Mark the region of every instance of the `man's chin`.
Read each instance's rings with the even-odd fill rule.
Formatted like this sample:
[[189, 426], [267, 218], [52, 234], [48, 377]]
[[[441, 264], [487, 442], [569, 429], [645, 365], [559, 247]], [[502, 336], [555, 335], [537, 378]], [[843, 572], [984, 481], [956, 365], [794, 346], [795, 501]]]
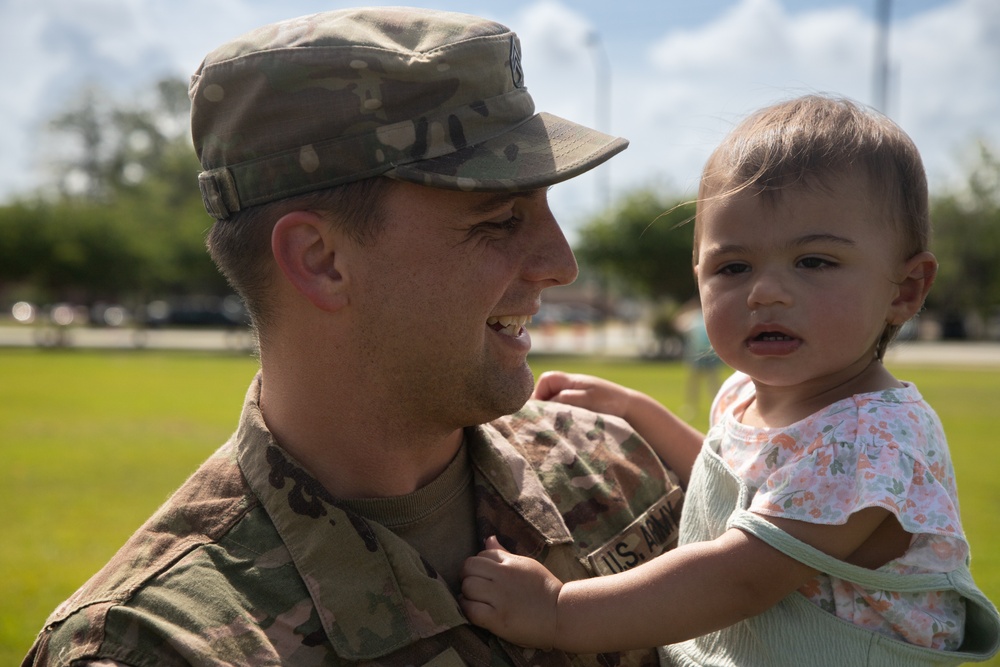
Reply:
[[523, 374], [520, 378], [513, 376], [502, 386], [495, 387], [490, 396], [485, 398], [481, 403], [484, 407], [481, 420], [476, 423], [485, 423], [516, 412], [522, 408], [530, 398], [534, 387], [534, 376], [526, 365]]

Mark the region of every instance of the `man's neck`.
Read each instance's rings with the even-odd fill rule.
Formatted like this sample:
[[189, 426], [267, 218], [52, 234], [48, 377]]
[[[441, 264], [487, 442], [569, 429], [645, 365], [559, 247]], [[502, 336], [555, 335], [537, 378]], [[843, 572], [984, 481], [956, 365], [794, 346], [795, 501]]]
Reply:
[[309, 375], [283, 371], [269, 373], [265, 365], [263, 372], [260, 404], [265, 423], [280, 445], [300, 462], [334, 497], [347, 498], [389, 497], [412, 493], [437, 477], [454, 458], [462, 443], [462, 429], [445, 429], [403, 418], [398, 411], [384, 405], [349, 382], [339, 385], [339, 390], [312, 385], [302, 378], [324, 376], [314, 371]]

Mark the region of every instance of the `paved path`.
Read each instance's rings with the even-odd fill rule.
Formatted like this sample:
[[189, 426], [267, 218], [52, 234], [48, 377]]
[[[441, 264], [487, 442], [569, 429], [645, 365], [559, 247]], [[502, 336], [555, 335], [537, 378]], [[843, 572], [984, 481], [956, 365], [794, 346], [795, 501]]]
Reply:
[[[252, 343], [250, 335], [245, 330], [193, 329], [165, 329], [140, 331], [128, 329], [74, 327], [61, 332], [21, 325], [0, 325], [0, 347], [32, 347], [41, 344], [50, 346], [60, 342], [68, 347], [90, 349], [121, 349], [134, 348], [188, 350], [227, 350], [249, 353]], [[570, 327], [547, 328], [534, 327], [530, 328], [534, 354], [574, 354], [620, 356], [636, 358], [653, 355], [656, 350], [651, 336], [645, 327], [614, 324], [602, 327], [580, 328]], [[941, 365], [976, 367], [1000, 370], [1000, 342], [934, 342], [899, 342], [887, 352], [887, 363], [903, 365]]]
[[228, 330], [209, 328], [182, 329], [178, 328], [153, 329], [73, 327], [58, 329], [51, 327], [21, 326], [0, 326], [0, 347], [53, 347], [60, 346], [85, 349], [121, 349], [136, 348], [186, 350], [223, 350], [250, 351], [253, 339], [245, 329]]
[[[647, 328], [612, 325], [602, 330], [587, 331], [582, 329], [564, 328], [547, 331], [532, 331], [533, 352], [561, 354], [602, 354], [633, 357], [650, 356], [655, 352], [655, 344]], [[1000, 370], [1000, 342], [962, 341], [908, 341], [895, 343], [886, 354], [886, 363], [906, 365], [943, 365], [974, 366]]]

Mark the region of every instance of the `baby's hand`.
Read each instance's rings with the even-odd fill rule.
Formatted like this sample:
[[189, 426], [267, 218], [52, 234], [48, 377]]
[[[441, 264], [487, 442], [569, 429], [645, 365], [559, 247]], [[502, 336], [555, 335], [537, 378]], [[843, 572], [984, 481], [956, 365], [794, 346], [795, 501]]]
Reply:
[[542, 374], [538, 380], [532, 398], [563, 403], [585, 408], [594, 411], [626, 418], [632, 392], [627, 388], [597, 377], [581, 374], [569, 374], [559, 371], [550, 371]]
[[494, 536], [487, 539], [485, 550], [466, 560], [462, 572], [463, 579], [461, 607], [472, 622], [509, 641], [523, 646], [550, 649], [557, 630], [556, 605], [562, 583], [537, 561], [510, 553], [503, 548]]

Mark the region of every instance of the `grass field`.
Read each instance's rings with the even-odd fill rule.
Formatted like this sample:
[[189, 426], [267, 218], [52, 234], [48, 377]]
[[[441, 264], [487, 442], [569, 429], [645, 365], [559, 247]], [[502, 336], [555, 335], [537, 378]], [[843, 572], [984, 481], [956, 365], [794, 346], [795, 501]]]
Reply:
[[[0, 497], [4, 532], [0, 550], [0, 665], [17, 665], [50, 611], [98, 569], [134, 530], [235, 427], [244, 393], [256, 370], [256, 361], [244, 356], [201, 353], [44, 351], [0, 348]], [[909, 368], [893, 368], [899, 377], [916, 382], [944, 420], [958, 476], [964, 521], [974, 554], [973, 573], [991, 600], [1000, 601], [1000, 482], [1000, 448], [994, 442], [1000, 427], [1000, 372], [993, 370]], [[532, 357], [535, 372], [553, 368], [598, 374], [648, 392], [672, 408], [684, 404], [684, 370], [679, 364], [597, 359]], [[704, 429], [707, 399], [691, 420]]]

